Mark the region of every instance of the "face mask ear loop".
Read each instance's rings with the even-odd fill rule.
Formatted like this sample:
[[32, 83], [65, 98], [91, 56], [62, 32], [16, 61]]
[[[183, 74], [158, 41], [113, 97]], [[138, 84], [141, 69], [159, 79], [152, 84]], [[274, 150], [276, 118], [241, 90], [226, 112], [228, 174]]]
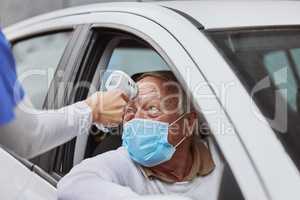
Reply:
[[[181, 116], [170, 124], [169, 127], [171, 126], [182, 119], [186, 114], [187, 113], [183, 113]], [[185, 136], [174, 146], [175, 150], [186, 138], [186, 136]]]
[[174, 146], [175, 150], [186, 138], [186, 136], [185, 136]]
[[177, 122], [181, 120], [186, 114], [187, 113], [183, 113], [183, 114], [170, 124], [169, 123], [169, 127], [173, 125]]

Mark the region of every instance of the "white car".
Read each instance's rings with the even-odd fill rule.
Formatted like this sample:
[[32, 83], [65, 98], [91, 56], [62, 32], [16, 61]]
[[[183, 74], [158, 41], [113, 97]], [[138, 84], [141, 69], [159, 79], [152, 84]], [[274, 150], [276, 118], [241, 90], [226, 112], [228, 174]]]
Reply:
[[[37, 108], [57, 108], [84, 99], [88, 94], [100, 89], [106, 75], [107, 70], [121, 70], [130, 75], [142, 72], [161, 70], [172, 70], [180, 81], [186, 92], [192, 95], [195, 104], [207, 122], [220, 154], [226, 163], [220, 183], [218, 199], [298, 199], [300, 195], [300, 114], [300, 2], [229, 2], [175, 1], [173, 2], [138, 3], [113, 3], [89, 5], [67, 9], [36, 17], [6, 28], [4, 31], [11, 43], [16, 60], [19, 78], [31, 100]], [[105, 134], [92, 127], [90, 135], [79, 137], [31, 161], [44, 169], [54, 178], [58, 180], [83, 159], [116, 148], [120, 145], [120, 137], [113, 134]], [[78, 87], [77, 83], [83, 81], [88, 84]], [[6, 173], [14, 173], [12, 168]], [[7, 183], [1, 182], [1, 187]]]
[[56, 199], [56, 187], [55, 189], [56, 182], [52, 177], [37, 166], [33, 164], [26, 160], [19, 157], [12, 152], [8, 152], [0, 146], [0, 161], [1, 165], [0, 180], [0, 195], [1, 199], [14, 200], [12, 199], [33, 200], [40, 200], [42, 199], [47, 200], [51, 200]]

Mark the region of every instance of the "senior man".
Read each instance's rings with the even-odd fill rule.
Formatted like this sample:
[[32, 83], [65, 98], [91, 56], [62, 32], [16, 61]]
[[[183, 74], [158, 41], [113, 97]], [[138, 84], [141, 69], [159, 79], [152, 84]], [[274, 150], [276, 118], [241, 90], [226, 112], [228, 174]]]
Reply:
[[198, 114], [192, 109], [188, 110], [189, 104], [185, 95], [174, 75], [170, 72], [156, 72], [142, 74], [137, 80], [139, 91], [138, 97], [127, 105], [124, 118], [122, 139], [124, 144], [119, 148], [86, 160], [71, 170], [58, 184], [58, 200], [97, 200], [102, 199], [107, 200], [132, 199], [139, 198], [144, 195], [167, 194], [177, 194], [194, 199], [217, 199], [220, 179], [223, 169], [223, 165], [213, 145], [208, 141], [204, 142], [197, 133]]

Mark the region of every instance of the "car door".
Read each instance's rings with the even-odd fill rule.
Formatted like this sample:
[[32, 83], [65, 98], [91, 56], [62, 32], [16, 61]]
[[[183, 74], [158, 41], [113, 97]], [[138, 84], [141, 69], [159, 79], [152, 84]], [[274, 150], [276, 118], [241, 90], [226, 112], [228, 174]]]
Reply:
[[[195, 62], [187, 52], [183, 44], [174, 37], [171, 32], [160, 24], [158, 19], [164, 19], [179, 22], [173, 25], [194, 32], [194, 26], [187, 20], [175, 12], [165, 10], [161, 16], [154, 15], [147, 9], [140, 9], [141, 16], [124, 12], [104, 12], [92, 13], [79, 17], [83, 20], [91, 24], [90, 30], [93, 43], [82, 50], [86, 56], [82, 63], [78, 79], [88, 83], [88, 86], [75, 91], [76, 96], [75, 101], [83, 99], [90, 93], [94, 92], [100, 88], [101, 84], [101, 70], [97, 74], [97, 69], [102, 69], [102, 72], [106, 70], [114, 53], [118, 51], [113, 39], [116, 34], [120, 37], [126, 37], [131, 36], [131, 40], [136, 41], [142, 41], [152, 52], [156, 52], [169, 69], [176, 75], [186, 92], [191, 95], [206, 119], [211, 128], [212, 132], [221, 152], [228, 164], [229, 172], [222, 176], [228, 175], [232, 179], [238, 183], [237, 187], [225, 188], [232, 195], [236, 194], [240, 188], [246, 198], [251, 198], [268, 199], [268, 194], [253, 164], [230, 119], [226, 114], [219, 100]], [[90, 148], [87, 136], [83, 136], [65, 145], [64, 150], [59, 152], [60, 158], [55, 161], [55, 166], [54, 171], [62, 176], [70, 170], [74, 164], [76, 164], [86, 157], [87, 149]], [[225, 186], [233, 181], [225, 182]], [[225, 196], [220, 193], [220, 199]], [[149, 17], [154, 19], [152, 20], [146, 19]], [[101, 34], [101, 38], [96, 36]], [[220, 192], [222, 188], [220, 185]]]
[[0, 161], [2, 165], [2, 169], [0, 173], [0, 195], [1, 199], [11, 200], [16, 199], [29, 199], [36, 200], [40, 199], [49, 200], [54, 200], [57, 198], [56, 193], [56, 189], [55, 187], [49, 179], [46, 179], [47, 175], [44, 171], [31, 164], [31, 163], [13, 154], [12, 152], [9, 153], [3, 149], [5, 148], [0, 147]]
[[[263, 115], [251, 98], [253, 94], [248, 93], [234, 71], [234, 68], [230, 67], [232, 61], [228, 55], [223, 57], [224, 54], [216, 49], [216, 43], [211, 41], [211, 37], [208, 37], [207, 32], [211, 31], [218, 33], [222, 28], [211, 30], [203, 30], [192, 22], [186, 25], [184, 29], [178, 29], [179, 24], [175, 23], [164, 23], [164, 27], [173, 34], [185, 49], [196, 64], [207, 82], [207, 86], [211, 88], [215, 96], [221, 105], [231, 123], [237, 132], [240, 141], [246, 150], [247, 155], [250, 159], [258, 177], [262, 181], [264, 189], [268, 198], [277, 199], [286, 198], [288, 194], [290, 199], [298, 196], [300, 180], [299, 171], [284, 148], [281, 142], [274, 133], [274, 132], [263, 117]], [[234, 163], [237, 157], [231, 157], [229, 154], [233, 155], [232, 149], [230, 143], [226, 144], [227, 140], [217, 134], [215, 138], [219, 138], [218, 143], [223, 146], [223, 151], [225, 155], [228, 149], [227, 159], [230, 163], [232, 158], [232, 162], [233, 174], [240, 166], [238, 162]], [[266, 62], [271, 60], [272, 64], [266, 63], [269, 67], [275, 64], [284, 63], [284, 60], [276, 63], [273, 58], [265, 61]], [[291, 41], [298, 37], [296, 27], [289, 29], [294, 31], [295, 36], [291, 37]], [[264, 43], [266, 44], [271, 43], [266, 35]], [[247, 45], [251, 46], [250, 38], [247, 38]], [[297, 56], [296, 49], [289, 49], [294, 51], [291, 53]], [[243, 27], [236, 27], [238, 31], [243, 30]], [[266, 27], [257, 27], [258, 29], [262, 30]], [[284, 171], [284, 173], [278, 173], [278, 171]], [[163, 23], [163, 18], [159, 23]], [[270, 32], [275, 29], [270, 28]], [[242, 67], [237, 64], [237, 68]], [[287, 183], [291, 187], [286, 187]], [[291, 42], [292, 46], [296, 43]], [[294, 57], [289, 59], [293, 61]], [[277, 183], [278, 179], [282, 180]], [[281, 43], [285, 43], [284, 39]], [[288, 89], [290, 93], [292, 89]], [[238, 50], [233, 48], [233, 51]], [[233, 44], [229, 42], [228, 45]]]

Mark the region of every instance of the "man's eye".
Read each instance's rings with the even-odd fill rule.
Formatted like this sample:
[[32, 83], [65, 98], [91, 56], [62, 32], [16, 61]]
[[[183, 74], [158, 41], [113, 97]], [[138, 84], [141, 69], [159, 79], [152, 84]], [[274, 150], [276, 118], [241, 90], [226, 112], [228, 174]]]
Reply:
[[148, 109], [149, 114], [153, 115], [161, 113], [160, 112], [160, 111], [157, 107], [153, 106], [150, 106]]

